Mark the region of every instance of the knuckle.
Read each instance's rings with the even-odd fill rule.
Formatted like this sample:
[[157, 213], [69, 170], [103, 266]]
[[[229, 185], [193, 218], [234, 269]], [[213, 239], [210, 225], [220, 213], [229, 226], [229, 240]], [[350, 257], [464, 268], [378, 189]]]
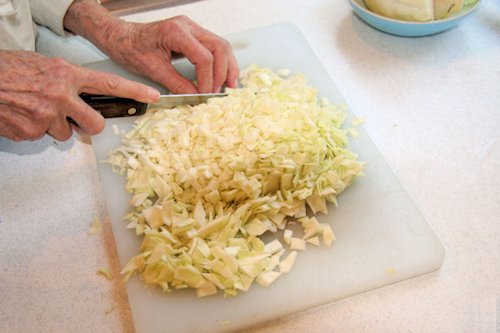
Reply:
[[167, 21], [164, 23], [164, 27], [165, 31], [168, 31], [170, 35], [175, 36], [183, 32], [183, 24], [180, 22], [176, 20], [170, 20], [172, 21]]
[[177, 82], [175, 83], [170, 85], [169, 90], [172, 92], [178, 94], [183, 93], [188, 90], [187, 89], [186, 85], [181, 82]]
[[231, 49], [231, 45], [229, 41], [223, 38], [220, 38], [219, 40], [219, 44], [220, 48], [224, 50], [225, 52], [229, 52]]
[[49, 103], [63, 103], [68, 102], [70, 97], [68, 93], [66, 93], [66, 87], [63, 85], [59, 83], [50, 83], [41, 88], [40, 93], [43, 98]]
[[38, 124], [50, 123], [50, 121], [54, 119], [55, 115], [51, 108], [47, 103], [43, 103], [45, 104], [39, 106], [32, 114], [32, 119]]
[[106, 75], [104, 79], [104, 84], [105, 82], [106, 87], [112, 90], [115, 90], [119, 88], [121, 84], [121, 80], [113, 75]]
[[179, 15], [166, 20], [162, 22], [165, 28], [165, 30], [172, 34], [177, 34], [185, 31], [185, 29], [189, 29], [189, 27], [193, 25], [193, 21], [188, 17], [184, 15]]
[[29, 126], [25, 126], [21, 127], [18, 131], [20, 139], [21, 138], [24, 140], [36, 140], [42, 137], [45, 133], [45, 128], [44, 130], [41, 126], [31, 125], [27, 125]]
[[173, 18], [174, 21], [187, 22], [191, 22], [191, 20], [188, 16], [184, 15], [178, 15]]
[[51, 74], [57, 77], [62, 76], [66, 76], [69, 69], [70, 69], [71, 65], [71, 64], [62, 58], [52, 58], [50, 59], [51, 69]]

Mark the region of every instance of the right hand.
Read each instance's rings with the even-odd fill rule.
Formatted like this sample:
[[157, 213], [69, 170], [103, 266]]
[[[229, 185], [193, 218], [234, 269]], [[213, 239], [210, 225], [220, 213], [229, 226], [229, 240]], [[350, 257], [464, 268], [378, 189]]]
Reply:
[[75, 125], [68, 123], [67, 117], [73, 119], [81, 130], [90, 135], [98, 134], [104, 129], [104, 120], [101, 115], [79, 98], [79, 93], [99, 94], [131, 98], [141, 102], [149, 103], [158, 101], [160, 95], [158, 91], [145, 85], [124, 79], [116, 75], [94, 71], [77, 66], [58, 58], [48, 58], [33, 52], [25, 51], [8, 51], [0, 50], [0, 135], [16, 141], [39, 139], [47, 133], [57, 140], [64, 141], [71, 137]]

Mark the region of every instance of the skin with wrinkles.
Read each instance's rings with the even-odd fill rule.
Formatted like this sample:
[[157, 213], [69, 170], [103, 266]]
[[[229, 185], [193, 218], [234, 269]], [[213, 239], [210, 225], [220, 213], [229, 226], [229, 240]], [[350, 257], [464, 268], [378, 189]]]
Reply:
[[[149, 77], [175, 92], [198, 93], [218, 92], [226, 81], [229, 87], [235, 87], [238, 74], [238, 67], [228, 42], [202, 28], [185, 16], [180, 16], [165, 21], [146, 24], [138, 24], [127, 26], [124, 30], [118, 29], [110, 36], [117, 35], [124, 36], [117, 39], [118, 48], [112, 50], [114, 59], [123, 65], [139, 73], [147, 73]], [[176, 72], [170, 62], [173, 52], [183, 54], [195, 65], [198, 87]]]
[[[185, 16], [179, 16], [157, 22], [147, 23], [129, 23], [111, 15], [102, 7], [96, 6], [94, 0], [81, 0], [74, 3], [66, 15], [64, 23], [68, 29], [89, 39], [114, 60], [130, 70], [144, 75], [161, 84], [174, 93], [199, 93], [218, 92], [224, 83], [231, 87], [236, 87], [239, 73], [237, 62], [227, 41], [203, 28]], [[183, 55], [195, 65], [198, 86], [180, 75], [171, 64], [172, 53], [179, 53]], [[95, 30], [101, 33], [95, 34]]]
[[[144, 75], [161, 84], [174, 93], [205, 93], [219, 91], [223, 83], [232, 88], [237, 86], [238, 66], [228, 42], [216, 35], [204, 29], [185, 16], [180, 16], [148, 24], [126, 22], [114, 16], [93, 0], [76, 0], [69, 8], [64, 19], [65, 28], [88, 39], [114, 60], [130, 70]], [[51, 59], [33, 52], [0, 50], [0, 135], [16, 141], [38, 139], [48, 134], [61, 141], [67, 140], [77, 127], [68, 123], [68, 117], [76, 122], [79, 130], [91, 135], [99, 133], [105, 127], [103, 118], [79, 98], [79, 93], [104, 94], [131, 98], [143, 102], [156, 102], [160, 94], [154, 89], [125, 79], [115, 75], [93, 71], [71, 64], [61, 59]], [[197, 85], [180, 75], [170, 63], [174, 53], [181, 53], [196, 66]]]
[[0, 83], [0, 135], [16, 141], [39, 139], [46, 133], [61, 141], [67, 140], [72, 134], [73, 129], [66, 119], [71, 117], [78, 125], [82, 131], [91, 135], [99, 133], [104, 128], [104, 120], [99, 114], [79, 98], [79, 93], [106, 94], [133, 98], [143, 102], [155, 102], [159, 97], [159, 92], [144, 85], [129, 81], [115, 75], [98, 72], [79, 67], [57, 58], [48, 58], [33, 52], [25, 51], [0, 51], [0, 72], [2, 76]]

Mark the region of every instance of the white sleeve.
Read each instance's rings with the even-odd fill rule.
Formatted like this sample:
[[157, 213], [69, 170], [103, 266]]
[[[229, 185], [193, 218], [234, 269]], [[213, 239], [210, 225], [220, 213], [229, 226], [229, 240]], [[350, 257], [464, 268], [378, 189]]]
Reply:
[[65, 33], [63, 22], [65, 16], [67, 11], [70, 6], [75, 0], [29, 0], [33, 19], [37, 24], [47, 27], [55, 33], [59, 35], [64, 35]]

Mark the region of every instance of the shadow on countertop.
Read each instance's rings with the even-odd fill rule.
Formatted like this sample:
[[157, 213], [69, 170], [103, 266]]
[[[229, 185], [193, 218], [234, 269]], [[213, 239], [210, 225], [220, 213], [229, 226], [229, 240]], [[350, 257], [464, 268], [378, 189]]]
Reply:
[[76, 139], [85, 143], [90, 143], [90, 139], [85, 137], [79, 138], [75, 136], [64, 142], [58, 141], [47, 135], [46, 135], [41, 139], [33, 141], [26, 141], [16, 142], [0, 136], [0, 154], [4, 152], [20, 156], [25, 155], [34, 155], [39, 154], [43, 152], [52, 147], [62, 152], [69, 151], [74, 145]]

